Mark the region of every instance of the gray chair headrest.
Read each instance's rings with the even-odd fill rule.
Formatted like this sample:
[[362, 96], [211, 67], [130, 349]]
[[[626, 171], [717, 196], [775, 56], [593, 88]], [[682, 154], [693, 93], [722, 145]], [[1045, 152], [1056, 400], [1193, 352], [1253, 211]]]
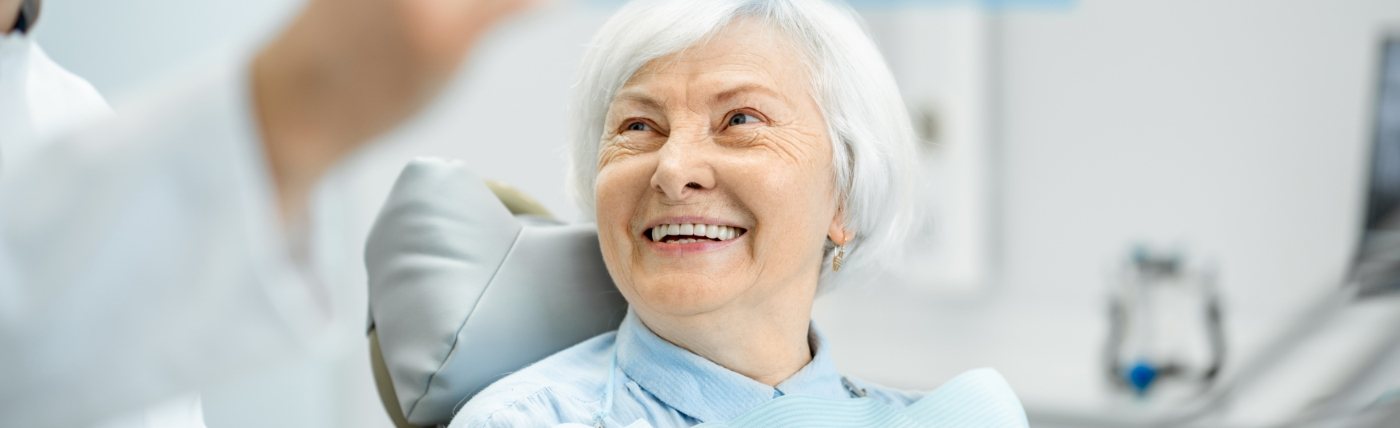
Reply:
[[614, 287], [603, 263], [594, 225], [544, 225], [523, 223], [508, 210], [483, 181], [456, 161], [420, 157], [404, 167], [369, 236], [366, 250], [371, 326], [377, 331], [378, 343], [402, 413], [414, 425], [448, 424], [456, 409], [489, 384], [540, 359], [600, 333], [615, 329], [626, 310], [625, 302]]

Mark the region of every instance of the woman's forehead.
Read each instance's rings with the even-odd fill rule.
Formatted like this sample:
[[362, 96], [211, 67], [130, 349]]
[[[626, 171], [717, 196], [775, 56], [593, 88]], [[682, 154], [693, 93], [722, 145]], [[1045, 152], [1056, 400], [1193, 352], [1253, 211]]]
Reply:
[[798, 94], [807, 95], [810, 89], [805, 63], [788, 37], [764, 24], [750, 19], [743, 19], [727, 25], [699, 43], [675, 53], [652, 60], [639, 69], [618, 92], [615, 101], [647, 101], [661, 103], [681, 96], [692, 102], [718, 100], [751, 93], [789, 98]]

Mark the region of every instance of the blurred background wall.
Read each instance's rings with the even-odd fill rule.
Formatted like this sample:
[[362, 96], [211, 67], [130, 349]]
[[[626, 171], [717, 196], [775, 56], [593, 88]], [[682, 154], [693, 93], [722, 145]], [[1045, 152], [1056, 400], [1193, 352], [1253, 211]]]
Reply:
[[[988, 247], [986, 274], [972, 287], [944, 287], [893, 274], [866, 287], [838, 291], [819, 300], [818, 323], [837, 344], [838, 362], [857, 376], [902, 387], [928, 389], [967, 367], [995, 366], [1005, 374], [1031, 408], [1093, 408], [1106, 394], [1098, 358], [1105, 328], [1103, 295], [1111, 271], [1134, 242], [1176, 246], [1218, 266], [1234, 363], [1246, 357], [1301, 305], [1337, 285], [1357, 234], [1377, 42], [1385, 23], [1400, 25], [1400, 2], [1388, 0], [1079, 1], [1068, 7], [985, 10], [985, 117], [987, 230], [980, 242]], [[457, 83], [419, 120], [367, 151], [332, 176], [319, 198], [318, 263], [328, 282], [344, 291], [336, 344], [306, 359], [234, 379], [204, 392], [208, 426], [386, 427], [372, 384], [363, 337], [365, 302], [361, 253], [364, 236], [399, 167], [416, 154], [461, 157], [485, 176], [512, 182], [566, 218], [579, 217], [564, 191], [565, 102], [582, 45], [617, 2], [560, 3], [502, 28], [476, 52]], [[120, 108], [143, 90], [220, 62], [238, 59], [271, 35], [300, 4], [295, 0], [189, 1], [169, 0], [49, 0], [36, 36], [54, 59], [90, 81]], [[936, 41], [884, 31], [876, 34], [894, 64], [916, 63], [924, 45], [932, 58], [951, 58]], [[908, 7], [934, 19], [967, 3], [941, 1], [930, 7], [910, 0], [896, 6], [863, 4], [863, 12], [877, 22]], [[931, 75], [896, 66], [902, 86], [920, 88]]]

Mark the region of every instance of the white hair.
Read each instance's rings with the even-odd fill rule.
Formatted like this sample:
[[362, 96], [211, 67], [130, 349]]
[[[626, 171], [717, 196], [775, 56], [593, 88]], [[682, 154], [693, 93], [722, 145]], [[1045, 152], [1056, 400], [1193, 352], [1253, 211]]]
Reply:
[[913, 204], [915, 136], [893, 76], [876, 46], [850, 7], [817, 0], [639, 0], [630, 2], [609, 19], [596, 34], [583, 59], [572, 105], [572, 193], [586, 218], [595, 216], [595, 189], [604, 122], [614, 95], [644, 64], [702, 42], [739, 17], [754, 19], [786, 34], [807, 63], [814, 97], [822, 110], [832, 146], [834, 177], [847, 227], [856, 236], [847, 243], [841, 271], [834, 274], [826, 267], [834, 253], [829, 240], [821, 283], [824, 291], [839, 277], [870, 277], [847, 273], [881, 266], [908, 236], [914, 214]]

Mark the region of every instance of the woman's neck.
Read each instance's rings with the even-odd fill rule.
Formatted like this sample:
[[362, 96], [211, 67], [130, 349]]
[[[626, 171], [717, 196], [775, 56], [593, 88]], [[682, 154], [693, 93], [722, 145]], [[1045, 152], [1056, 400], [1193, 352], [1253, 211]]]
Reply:
[[790, 292], [766, 297], [763, 303], [745, 306], [736, 301], [728, 307], [700, 314], [683, 316], [656, 315], [638, 309], [638, 314], [645, 325], [661, 338], [733, 371], [770, 386], [775, 386], [789, 378], [811, 361], [813, 354], [809, 341], [810, 316], [816, 289], [812, 287], [789, 287]]

